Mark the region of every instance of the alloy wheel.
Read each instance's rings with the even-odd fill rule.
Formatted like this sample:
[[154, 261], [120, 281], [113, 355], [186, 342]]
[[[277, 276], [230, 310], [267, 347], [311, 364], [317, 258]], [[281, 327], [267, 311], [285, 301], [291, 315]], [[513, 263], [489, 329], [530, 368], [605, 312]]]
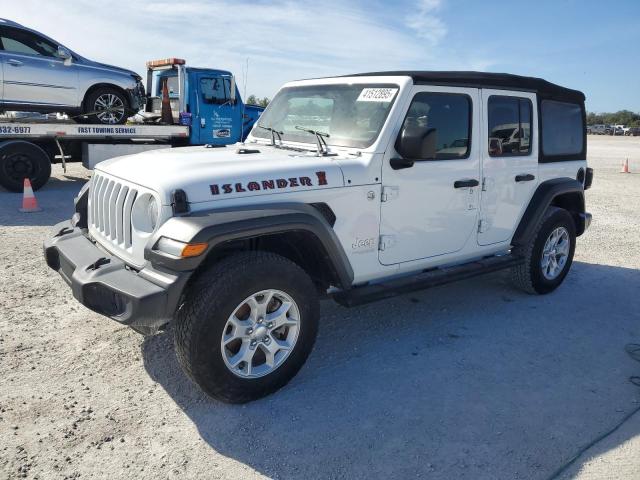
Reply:
[[96, 117], [104, 124], [116, 124], [121, 121], [125, 114], [125, 107], [123, 101], [117, 95], [110, 93], [106, 93], [97, 97], [94, 104], [94, 109]]
[[278, 290], [269, 289], [258, 292], [248, 297], [239, 304], [228, 319], [223, 330], [220, 346], [225, 365], [235, 375], [242, 378], [257, 378], [270, 374], [284, 363], [293, 350], [298, 339], [300, 327], [300, 311], [294, 300], [287, 294]]
[[542, 273], [547, 280], [555, 280], [562, 272], [567, 262], [570, 249], [570, 238], [568, 230], [564, 227], [557, 227], [551, 233], [547, 239], [543, 248], [541, 263]]

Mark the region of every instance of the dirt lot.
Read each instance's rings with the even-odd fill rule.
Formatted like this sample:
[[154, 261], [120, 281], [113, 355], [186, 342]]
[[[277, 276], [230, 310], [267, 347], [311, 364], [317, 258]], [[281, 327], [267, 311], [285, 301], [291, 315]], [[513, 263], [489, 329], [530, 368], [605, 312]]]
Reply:
[[[595, 223], [578, 243], [573, 269], [561, 289], [545, 297], [528, 296], [510, 288], [503, 273], [352, 309], [324, 303], [320, 333], [315, 349], [305, 367], [287, 387], [271, 397], [243, 406], [228, 406], [208, 399], [183, 376], [174, 358], [170, 332], [147, 338], [89, 311], [73, 300], [66, 285], [43, 262], [40, 244], [52, 224], [71, 216], [72, 198], [89, 174], [75, 163], [65, 176], [57, 166], [52, 181], [37, 194], [44, 213], [18, 214], [20, 195], [0, 191], [0, 478], [56, 478], [326, 478], [545, 479], [586, 445], [640, 405], [640, 389], [628, 383], [628, 376], [640, 374], [640, 365], [628, 358], [623, 346], [640, 340], [640, 138], [589, 137], [589, 159], [597, 174], [587, 199]], [[640, 467], [640, 413], [630, 418], [619, 430], [581, 456], [562, 478], [638, 478]], [[623, 158], [629, 158], [633, 174], [618, 174]]]

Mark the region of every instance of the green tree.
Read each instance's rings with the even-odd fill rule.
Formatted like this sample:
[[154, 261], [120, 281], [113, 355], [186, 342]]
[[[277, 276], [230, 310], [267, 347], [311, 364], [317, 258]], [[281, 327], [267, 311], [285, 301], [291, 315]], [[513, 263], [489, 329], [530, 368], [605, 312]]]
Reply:
[[635, 113], [628, 110], [623, 110], [613, 113], [605, 112], [607, 113], [599, 113], [589, 112], [587, 115], [587, 125], [602, 124], [615, 125], [640, 126], [640, 113]]
[[257, 104], [262, 107], [267, 107], [270, 102], [270, 100], [268, 97], [264, 97], [261, 101], [260, 99], [259, 102]]
[[251, 95], [247, 98], [246, 103], [246, 104], [251, 105], [257, 105], [260, 103], [258, 103], [259, 101], [255, 95]]

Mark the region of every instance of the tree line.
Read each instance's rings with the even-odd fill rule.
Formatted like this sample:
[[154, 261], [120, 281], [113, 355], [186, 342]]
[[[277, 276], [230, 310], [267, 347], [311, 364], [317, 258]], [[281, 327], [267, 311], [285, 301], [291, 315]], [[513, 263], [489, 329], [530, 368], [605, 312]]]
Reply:
[[613, 113], [601, 113], [587, 112], [587, 125], [603, 124], [608, 125], [640, 126], [640, 113], [635, 113], [628, 110], [623, 110]]
[[265, 98], [260, 99], [255, 95], [251, 95], [246, 99], [246, 104], [251, 105], [255, 105], [263, 107], [265, 107], [269, 104], [270, 100], [268, 97], [263, 97]]

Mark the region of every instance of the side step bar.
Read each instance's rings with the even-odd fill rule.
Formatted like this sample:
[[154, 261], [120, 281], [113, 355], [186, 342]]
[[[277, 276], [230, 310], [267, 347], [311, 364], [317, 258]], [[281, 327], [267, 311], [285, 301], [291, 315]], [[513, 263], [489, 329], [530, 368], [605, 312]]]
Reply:
[[363, 285], [349, 290], [336, 292], [332, 296], [335, 301], [344, 306], [350, 307], [384, 299], [411, 292], [445, 284], [512, 267], [522, 263], [522, 258], [509, 255], [494, 256], [463, 264], [447, 267], [431, 269], [414, 275], [405, 276], [380, 283]]

